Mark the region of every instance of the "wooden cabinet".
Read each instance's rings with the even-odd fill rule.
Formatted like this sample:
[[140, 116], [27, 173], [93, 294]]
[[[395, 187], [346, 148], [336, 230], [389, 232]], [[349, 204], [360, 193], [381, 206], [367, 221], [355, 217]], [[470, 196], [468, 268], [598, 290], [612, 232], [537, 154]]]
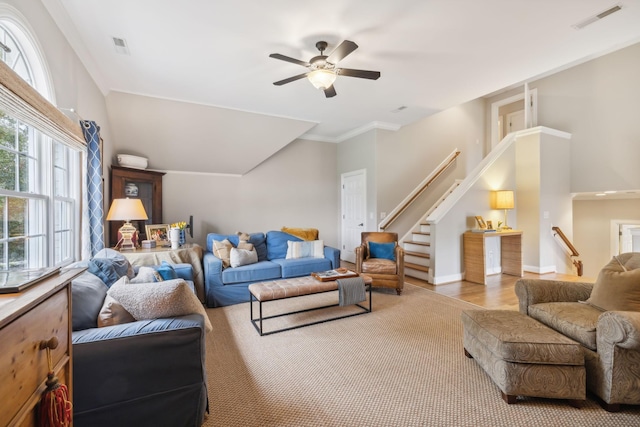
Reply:
[[463, 249], [465, 273], [465, 280], [471, 282], [487, 285], [486, 252], [486, 240], [490, 238], [499, 238], [501, 245], [500, 256], [502, 273], [519, 277], [523, 277], [522, 256], [522, 231], [510, 231], [487, 233], [469, 231], [464, 233], [463, 238]]
[[48, 366], [46, 351], [39, 348], [41, 342], [57, 337], [58, 345], [51, 353], [54, 372], [60, 382], [68, 385], [70, 398], [73, 399], [72, 382], [71, 309], [71, 281], [85, 270], [73, 269], [46, 279], [19, 293], [0, 295], [0, 341], [2, 345], [0, 353], [0, 419], [0, 426], [35, 426], [38, 403], [46, 387], [45, 382], [47, 378]]
[[[111, 194], [110, 201], [119, 198], [137, 198], [141, 200], [149, 219], [146, 221], [132, 221], [132, 224], [138, 229], [140, 236], [140, 240], [146, 240], [146, 234], [145, 225], [152, 224], [163, 224], [162, 203], [162, 182], [163, 172], [141, 170], [128, 168], [117, 166], [112, 166], [110, 182]], [[109, 246], [114, 247], [117, 243], [117, 237], [118, 231], [124, 222], [121, 221], [109, 221]]]

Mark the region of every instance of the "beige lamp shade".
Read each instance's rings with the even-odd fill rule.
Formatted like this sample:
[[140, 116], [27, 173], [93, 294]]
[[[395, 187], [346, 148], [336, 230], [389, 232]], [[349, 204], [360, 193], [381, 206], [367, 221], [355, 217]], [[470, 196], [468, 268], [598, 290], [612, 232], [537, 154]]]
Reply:
[[123, 225], [119, 230], [119, 240], [115, 247], [121, 250], [132, 250], [136, 248], [138, 239], [138, 233], [136, 229], [131, 223], [132, 220], [147, 220], [148, 216], [140, 199], [132, 199], [126, 198], [124, 199], [114, 199], [107, 215], [107, 221], [124, 221]]
[[504, 229], [511, 229], [507, 224], [507, 209], [514, 209], [514, 192], [511, 190], [501, 190], [493, 192], [492, 203], [492, 209], [504, 209], [504, 225], [501, 227]]
[[500, 190], [495, 192], [494, 199], [494, 204], [493, 209], [514, 209], [514, 192], [511, 190]]
[[106, 219], [109, 221], [114, 221], [147, 220], [148, 216], [140, 199], [132, 199], [127, 198], [123, 199], [115, 199], [113, 200]]

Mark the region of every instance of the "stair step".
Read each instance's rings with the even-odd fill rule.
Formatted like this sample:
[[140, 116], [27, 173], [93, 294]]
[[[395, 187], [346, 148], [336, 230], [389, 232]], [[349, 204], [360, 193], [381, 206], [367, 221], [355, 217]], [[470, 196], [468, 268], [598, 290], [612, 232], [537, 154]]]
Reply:
[[406, 251], [405, 249], [405, 256], [409, 255], [410, 256], [414, 256], [422, 258], [428, 259], [430, 258], [430, 254], [423, 253], [419, 252], [411, 251]]
[[430, 236], [431, 232], [415, 231], [410, 232], [413, 234], [422, 235]]
[[408, 268], [424, 272], [428, 272], [429, 271], [429, 267], [424, 266], [412, 263], [405, 263], [405, 268]]
[[406, 240], [402, 242], [404, 243], [425, 246], [430, 246], [430, 243], [428, 242], [423, 242], [412, 240]]

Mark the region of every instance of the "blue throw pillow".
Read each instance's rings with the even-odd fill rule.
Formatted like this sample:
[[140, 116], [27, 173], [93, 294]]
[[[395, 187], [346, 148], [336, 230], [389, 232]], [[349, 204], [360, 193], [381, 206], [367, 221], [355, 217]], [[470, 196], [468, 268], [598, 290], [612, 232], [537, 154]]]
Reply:
[[395, 248], [396, 244], [395, 242], [383, 243], [370, 242], [368, 242], [370, 258], [381, 258], [390, 260], [395, 261]]
[[88, 267], [88, 271], [96, 276], [103, 281], [106, 286], [109, 287], [118, 280], [121, 276], [114, 265], [114, 261], [112, 259], [104, 258], [94, 258], [89, 261]]
[[177, 279], [178, 277], [173, 266], [166, 261], [163, 261], [161, 265], [157, 270], [163, 280], [168, 280]]

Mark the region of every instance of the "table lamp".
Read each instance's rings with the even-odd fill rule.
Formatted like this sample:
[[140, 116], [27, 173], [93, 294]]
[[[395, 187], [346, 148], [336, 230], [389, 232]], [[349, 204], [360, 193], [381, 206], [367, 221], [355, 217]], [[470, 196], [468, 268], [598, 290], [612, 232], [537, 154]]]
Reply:
[[123, 225], [119, 230], [119, 240], [115, 247], [124, 250], [130, 250], [135, 249], [135, 244], [133, 240], [137, 234], [136, 228], [131, 224], [130, 220], [147, 220], [148, 216], [140, 199], [132, 199], [126, 198], [124, 199], [115, 199], [113, 200], [106, 219], [109, 221], [125, 221]]
[[511, 190], [500, 190], [494, 192], [493, 203], [493, 209], [504, 209], [504, 221], [502, 229], [510, 229], [507, 224], [507, 209], [514, 209], [514, 192]]

